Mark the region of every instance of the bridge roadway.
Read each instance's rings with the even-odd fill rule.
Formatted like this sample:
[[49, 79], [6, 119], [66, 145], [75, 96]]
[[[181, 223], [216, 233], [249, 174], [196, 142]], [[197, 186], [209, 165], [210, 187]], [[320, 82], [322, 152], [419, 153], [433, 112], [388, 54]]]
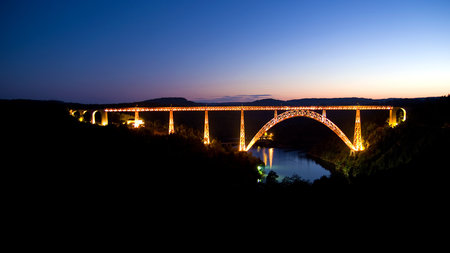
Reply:
[[249, 111], [273, 111], [278, 110], [282, 111], [301, 110], [365, 110], [391, 110], [395, 107], [391, 106], [379, 106], [357, 105], [352, 105], [350, 106], [213, 106], [173, 107], [138, 107], [116, 108], [106, 108], [105, 111], [108, 112], [158, 112], [181, 111], [242, 111], [240, 110]]

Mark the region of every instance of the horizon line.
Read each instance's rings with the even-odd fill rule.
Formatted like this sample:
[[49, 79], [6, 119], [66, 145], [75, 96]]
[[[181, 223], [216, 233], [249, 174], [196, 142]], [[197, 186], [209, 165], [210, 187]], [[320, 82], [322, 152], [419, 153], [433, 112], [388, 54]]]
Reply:
[[434, 98], [445, 97], [450, 96], [450, 92], [449, 94], [443, 95], [430, 96], [422, 97], [397, 97], [377, 98], [359, 97], [355, 96], [347, 97], [308, 97], [289, 99], [285, 100], [283, 99], [271, 98], [273, 97], [260, 99], [243, 101], [225, 101], [227, 100], [220, 101], [219, 98], [213, 99], [207, 100], [209, 99], [195, 98], [194, 99], [183, 97], [177, 96], [173, 96], [157, 97], [139, 101], [127, 102], [105, 102], [101, 103], [83, 102], [78, 102], [70, 101], [62, 99], [44, 99], [22, 98], [0, 98], [0, 101], [12, 101], [16, 100], [33, 101], [57, 102], [77, 104], [81, 104], [92, 105], [96, 104], [100, 105], [117, 104], [125, 104], [142, 103], [148, 101], [162, 99], [183, 99], [189, 102], [200, 103], [219, 103], [251, 103], [264, 100], [276, 100], [286, 102], [297, 100], [316, 99], [325, 99], [329, 100], [334, 99], [359, 99], [378, 100], [401, 99], [419, 99]]

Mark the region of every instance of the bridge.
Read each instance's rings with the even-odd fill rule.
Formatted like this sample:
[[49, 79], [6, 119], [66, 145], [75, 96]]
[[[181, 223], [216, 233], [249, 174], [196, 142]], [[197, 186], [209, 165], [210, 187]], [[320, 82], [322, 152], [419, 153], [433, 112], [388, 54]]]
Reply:
[[[139, 113], [146, 112], [169, 112], [169, 126], [168, 134], [172, 134], [175, 132], [173, 114], [174, 111], [180, 112], [187, 111], [201, 111], [205, 113], [204, 122], [204, 136], [203, 141], [206, 146], [210, 143], [208, 111], [240, 111], [241, 115], [240, 120], [240, 126], [239, 151], [247, 151], [270, 129], [282, 121], [296, 117], [307, 117], [322, 123], [335, 133], [352, 151], [362, 151], [364, 148], [361, 133], [361, 127], [360, 110], [384, 110], [389, 111], [389, 125], [393, 127], [406, 120], [406, 113], [405, 109], [399, 107], [387, 106], [351, 105], [347, 106], [205, 106], [183, 107], [137, 107], [115, 108], [108, 108], [101, 110], [69, 110], [74, 117], [78, 113], [80, 121], [84, 121], [84, 115], [91, 112], [91, 124], [108, 125], [108, 113], [134, 112], [135, 117], [133, 122], [135, 127], [139, 127], [142, 122], [139, 118]], [[245, 134], [244, 111], [274, 111], [274, 117], [263, 126], [256, 134], [246, 146], [245, 140]], [[355, 111], [355, 126], [353, 142], [347, 137], [337, 125], [327, 118], [326, 113], [327, 110]], [[95, 113], [101, 113], [101, 122], [95, 122]], [[397, 111], [402, 111], [402, 115], [399, 119], [397, 115]]]

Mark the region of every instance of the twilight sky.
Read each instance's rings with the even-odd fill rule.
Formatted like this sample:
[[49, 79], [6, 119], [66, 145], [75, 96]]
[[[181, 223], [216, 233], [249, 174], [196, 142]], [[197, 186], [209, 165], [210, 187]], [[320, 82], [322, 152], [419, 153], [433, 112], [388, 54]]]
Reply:
[[0, 5], [0, 99], [22, 98], [63, 100], [67, 102], [98, 103], [133, 102], [152, 98], [175, 96], [197, 101], [244, 101], [265, 98], [287, 99], [321, 97], [359, 97], [376, 98], [442, 96], [450, 92], [450, 0], [400, 1], [333, 1], [311, 0], [283, 1], [246, 0], [162, 1], [66, 0], [44, 1], [1, 0]]

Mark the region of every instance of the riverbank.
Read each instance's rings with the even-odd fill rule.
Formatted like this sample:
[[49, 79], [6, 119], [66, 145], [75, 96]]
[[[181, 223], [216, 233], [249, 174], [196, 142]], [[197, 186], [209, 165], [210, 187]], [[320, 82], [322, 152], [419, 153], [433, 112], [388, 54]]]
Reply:
[[309, 152], [306, 152], [307, 157], [313, 160], [329, 171], [331, 172], [329, 173], [340, 173], [340, 172], [336, 170], [336, 164], [335, 164], [332, 162], [325, 160], [320, 157], [313, 154]]

